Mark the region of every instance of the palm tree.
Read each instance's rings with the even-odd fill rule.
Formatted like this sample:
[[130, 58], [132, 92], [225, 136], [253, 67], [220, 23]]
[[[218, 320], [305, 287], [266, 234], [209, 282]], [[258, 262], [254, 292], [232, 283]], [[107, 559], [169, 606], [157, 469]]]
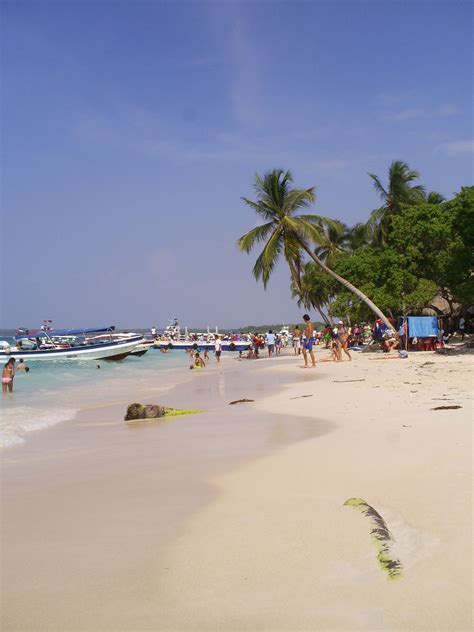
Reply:
[[435, 191], [432, 191], [425, 195], [425, 196], [424, 200], [427, 204], [436, 205], [440, 204], [446, 201], [446, 198], [441, 194]]
[[382, 245], [386, 242], [387, 235], [390, 229], [391, 217], [399, 212], [403, 209], [419, 203], [423, 201], [426, 195], [424, 187], [420, 185], [412, 185], [413, 181], [419, 179], [420, 173], [409, 168], [408, 164], [402, 161], [393, 161], [390, 166], [387, 186], [384, 186], [378, 176], [372, 173], [368, 174], [373, 181], [374, 188], [379, 195], [382, 201], [382, 206], [372, 212], [368, 223], [369, 229], [372, 229], [375, 241]]
[[292, 176], [289, 171], [275, 170], [265, 173], [263, 177], [256, 175], [254, 187], [257, 195], [257, 201], [241, 198], [245, 203], [254, 210], [264, 223], [254, 228], [238, 239], [237, 246], [247, 254], [258, 244], [265, 244], [254, 265], [253, 274], [257, 280], [262, 279], [265, 288], [282, 252], [289, 266], [292, 279], [297, 289], [301, 289], [302, 250], [306, 253], [320, 268], [368, 305], [370, 309], [390, 327], [390, 322], [378, 307], [361, 291], [326, 265], [315, 253], [312, 246], [325, 244], [326, 240], [323, 227], [335, 223], [329, 218], [300, 212], [315, 202], [315, 187], [307, 189], [291, 188]]
[[291, 286], [292, 297], [297, 299], [297, 303], [299, 307], [303, 306], [307, 309], [313, 309], [318, 311], [323, 321], [327, 324], [332, 324], [332, 304], [335, 298], [335, 294], [332, 279], [321, 270], [313, 261], [309, 261], [303, 267], [301, 279], [301, 285], [298, 289], [293, 282]]
[[347, 255], [351, 252], [350, 241], [350, 231], [344, 223], [337, 221], [329, 223], [323, 223], [322, 228], [325, 240], [321, 245], [316, 247], [315, 254], [331, 268], [341, 256]]
[[347, 239], [348, 247], [352, 253], [362, 247], [370, 245], [371, 241], [371, 235], [368, 229], [367, 224], [361, 222], [354, 225], [348, 232]]

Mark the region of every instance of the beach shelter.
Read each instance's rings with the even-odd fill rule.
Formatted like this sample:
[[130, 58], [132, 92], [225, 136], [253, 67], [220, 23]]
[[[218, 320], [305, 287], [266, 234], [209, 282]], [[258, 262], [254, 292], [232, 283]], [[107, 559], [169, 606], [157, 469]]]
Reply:
[[438, 337], [439, 333], [438, 318], [435, 316], [407, 316], [408, 326], [408, 337], [411, 338], [417, 337], [418, 338]]

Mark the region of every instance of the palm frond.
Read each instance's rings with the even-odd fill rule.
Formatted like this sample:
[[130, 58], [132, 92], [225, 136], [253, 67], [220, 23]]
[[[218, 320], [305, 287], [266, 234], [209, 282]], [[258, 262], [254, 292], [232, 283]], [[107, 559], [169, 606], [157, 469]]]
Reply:
[[285, 199], [283, 201], [283, 211], [289, 214], [294, 214], [295, 211], [301, 208], [306, 208], [310, 206], [314, 203], [316, 198], [315, 193], [315, 186], [308, 189], [294, 189], [286, 195]]
[[237, 240], [237, 245], [240, 249], [248, 254], [256, 244], [264, 241], [275, 226], [274, 222], [272, 221], [265, 224], [256, 227], [251, 230]]
[[369, 177], [373, 180], [373, 184], [374, 188], [379, 195], [381, 199], [385, 199], [388, 195], [388, 193], [383, 186], [378, 176], [374, 174], [370, 173], [368, 173]]
[[244, 197], [241, 197], [241, 200], [258, 214], [266, 220], [274, 219], [277, 215], [275, 210], [268, 202], [264, 200], [260, 200], [255, 202]]
[[253, 269], [253, 273], [257, 281], [261, 278], [265, 289], [270, 277], [276, 265], [278, 257], [281, 251], [282, 246], [281, 241], [281, 231], [276, 229], [266, 244], [262, 252], [257, 259]]

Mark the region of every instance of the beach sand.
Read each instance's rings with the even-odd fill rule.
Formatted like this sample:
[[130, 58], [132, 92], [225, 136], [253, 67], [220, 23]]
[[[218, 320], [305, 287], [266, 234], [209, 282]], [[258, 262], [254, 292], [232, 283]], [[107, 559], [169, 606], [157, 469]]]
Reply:
[[[83, 410], [75, 420], [36, 434], [26, 445], [5, 452], [2, 461], [2, 598], [4, 630], [271, 630], [437, 630], [463, 632], [472, 629], [472, 356], [446, 357], [421, 352], [403, 360], [384, 360], [385, 356], [353, 354], [353, 363], [319, 363], [315, 369], [301, 370], [293, 356], [248, 362], [226, 357], [219, 367], [213, 363], [203, 372], [188, 372], [174, 389], [139, 394], [147, 403], [202, 408], [206, 413], [173, 420], [128, 424], [122, 421], [126, 405], [134, 396], [107, 405]], [[394, 552], [402, 564], [402, 577], [392, 581], [378, 563], [368, 518], [343, 502], [352, 497], [363, 498], [382, 515], [395, 539]], [[436, 405], [462, 405], [462, 409], [432, 411]], [[244, 397], [256, 402], [228, 406], [230, 401]], [[328, 354], [318, 349], [318, 359]]]

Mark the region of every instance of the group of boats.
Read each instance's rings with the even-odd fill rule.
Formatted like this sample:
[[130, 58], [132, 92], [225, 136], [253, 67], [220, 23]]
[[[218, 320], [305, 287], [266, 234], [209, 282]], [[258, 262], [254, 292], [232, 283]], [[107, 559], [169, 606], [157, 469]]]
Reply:
[[168, 323], [168, 325], [161, 335], [156, 335], [154, 346], [159, 349], [166, 350], [177, 349], [188, 350], [193, 348], [203, 350], [207, 349], [210, 351], [215, 349], [215, 342], [218, 337], [221, 342], [221, 349], [224, 351], [243, 351], [248, 349], [251, 343], [249, 336], [233, 334], [220, 335], [216, 326], [215, 332], [211, 332], [208, 328], [206, 333], [189, 333], [186, 326], [183, 332], [176, 318]]
[[103, 360], [112, 361], [121, 360], [129, 356], [142, 356], [151, 348], [167, 351], [174, 349], [187, 349], [214, 350], [216, 338], [220, 338], [222, 351], [243, 351], [250, 347], [250, 339], [237, 336], [221, 336], [216, 328], [215, 334], [208, 329], [207, 333], [189, 334], [186, 327], [182, 334], [178, 319], [173, 319], [160, 335], [152, 328], [151, 335], [129, 332], [117, 332], [115, 326], [77, 329], [55, 329], [50, 321], [44, 321], [40, 329], [20, 328], [14, 338], [14, 342], [0, 341], [0, 362], [10, 358], [28, 360]]

